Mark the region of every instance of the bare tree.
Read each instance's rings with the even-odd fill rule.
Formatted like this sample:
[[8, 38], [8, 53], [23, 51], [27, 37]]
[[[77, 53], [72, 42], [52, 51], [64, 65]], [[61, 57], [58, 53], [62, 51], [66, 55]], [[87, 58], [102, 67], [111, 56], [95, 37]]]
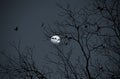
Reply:
[[[105, 43], [104, 47], [105, 53], [104, 51], [105, 57], [106, 55], [109, 59], [108, 62], [109, 62], [114, 66], [111, 66], [115, 68], [112, 68], [108, 66], [107, 68], [110, 73], [111, 71], [112, 76], [111, 74], [111, 79], [119, 79], [120, 77], [120, 63], [119, 65], [120, 61], [120, 1], [118, 0], [98, 0], [93, 2], [94, 4], [91, 11], [93, 11], [90, 13], [94, 15], [99, 17], [96, 17], [99, 19], [96, 23], [99, 28], [99, 30], [97, 34], [101, 36], [103, 36], [104, 40], [104, 45]], [[105, 32], [102, 34], [100, 34], [100, 32]], [[108, 31], [108, 33], [104, 33], [107, 31]]]
[[[52, 45], [55, 50], [50, 54], [51, 56], [48, 55], [45, 59], [49, 62], [49, 66], [52, 66], [52, 69], [56, 71], [52, 74], [52, 78], [59, 79], [111, 79], [118, 79], [120, 78], [119, 74], [120, 74], [120, 26], [120, 4], [119, 0], [98, 0], [93, 2], [91, 7], [89, 8], [85, 8], [81, 9], [72, 7], [69, 3], [65, 6], [61, 5], [57, 3], [57, 5], [60, 11], [59, 15], [61, 19], [60, 21], [56, 21], [53, 27], [49, 26], [51, 25], [46, 26], [43, 22], [41, 26], [44, 30], [44, 33], [47, 38], [48, 39], [49, 39], [54, 35], [59, 35], [62, 41], [58, 44], [52, 44]], [[27, 47], [22, 51], [20, 44], [16, 45], [14, 43], [10, 43], [11, 46], [15, 49], [18, 54], [18, 58], [16, 59], [13, 58], [8, 56], [4, 51], [1, 51], [0, 54], [1, 54], [7, 58], [9, 62], [5, 65], [4, 64], [0, 64], [0, 72], [1, 77], [4, 76], [8, 75], [8, 77], [14, 79], [14, 78], [25, 79], [46, 79], [48, 78], [47, 74], [49, 74], [49, 69], [46, 69], [45, 72], [39, 71], [35, 64], [32, 53], [33, 53], [33, 48]]]
[[[55, 26], [56, 27], [53, 27], [45, 28], [45, 35], [49, 38], [53, 35], [58, 35], [60, 36], [62, 40], [61, 44], [53, 46], [57, 49], [57, 52], [53, 53], [54, 57], [57, 57], [55, 61], [48, 57], [49, 61], [57, 65], [60, 77], [62, 73], [62, 77], [61, 79], [65, 78], [66, 79], [94, 79], [105, 78], [107, 77], [104, 72], [103, 64], [101, 62], [97, 63], [99, 61], [96, 61], [103, 55], [96, 55], [104, 47], [103, 44], [103, 37], [100, 37], [97, 33], [96, 35], [98, 28], [96, 22], [93, 21], [92, 23], [90, 22], [92, 14], [86, 13], [88, 12], [84, 9], [80, 9], [80, 10], [76, 8], [72, 8], [69, 4], [65, 7], [60, 5], [61, 4], [57, 4], [57, 5], [60, 9], [61, 10], [59, 15], [64, 18], [63, 21], [56, 21]], [[64, 46], [70, 46], [74, 47], [75, 46], [79, 48], [79, 49], [77, 52], [76, 50], [77, 54], [75, 58], [76, 59], [72, 59], [73, 53], [75, 53], [72, 48], [65, 49], [67, 48]], [[66, 51], [64, 50], [69, 50], [71, 51]], [[73, 46], [71, 45], [74, 44]], [[97, 60], [95, 60], [96, 58]]]
[[[20, 41], [17, 45], [14, 43], [10, 43], [10, 46], [13, 47], [17, 54], [16, 57], [12, 57], [8, 56], [9, 55], [5, 52], [7, 51], [0, 51], [0, 54], [4, 56], [4, 59], [5, 57], [7, 61], [6, 64], [2, 64], [1, 62], [0, 66], [0, 78], [2, 79], [6, 78], [5, 79], [7, 78], [12, 79], [47, 79], [46, 75], [44, 75], [46, 74], [42, 72], [44, 71], [39, 71], [35, 64], [33, 57], [33, 48], [29, 47], [25, 47], [25, 48], [23, 51], [21, 48], [21, 43]], [[9, 52], [11, 52], [10, 50]]]

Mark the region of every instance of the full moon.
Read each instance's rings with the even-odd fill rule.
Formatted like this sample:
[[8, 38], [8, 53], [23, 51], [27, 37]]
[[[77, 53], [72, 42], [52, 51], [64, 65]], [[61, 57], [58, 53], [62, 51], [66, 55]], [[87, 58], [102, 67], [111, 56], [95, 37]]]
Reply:
[[61, 43], [60, 42], [60, 37], [57, 35], [55, 35], [51, 37], [51, 42], [55, 44]]

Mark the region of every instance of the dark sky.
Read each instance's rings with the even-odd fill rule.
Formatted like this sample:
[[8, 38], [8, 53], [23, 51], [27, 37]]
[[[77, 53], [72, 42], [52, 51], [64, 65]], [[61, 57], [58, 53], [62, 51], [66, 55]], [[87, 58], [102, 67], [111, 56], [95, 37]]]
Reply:
[[[55, 27], [54, 22], [57, 20], [62, 20], [61, 17], [57, 16], [60, 11], [60, 9], [56, 6], [56, 2], [64, 6], [66, 6], [66, 3], [69, 3], [74, 9], [74, 7], [80, 9], [84, 7], [92, 8], [94, 7], [90, 7], [90, 2], [95, 0], [0, 0], [0, 64], [2, 63], [3, 65], [7, 63], [5, 58], [2, 54], [1, 56], [1, 51], [5, 51], [6, 52], [8, 56], [17, 57], [16, 53], [18, 53], [8, 44], [11, 42], [15, 41], [16, 46], [17, 45], [20, 39], [21, 43], [21, 47], [23, 51], [26, 46], [32, 47], [34, 48], [33, 57], [38, 68], [43, 66], [46, 62], [45, 57], [48, 53], [53, 60], [56, 60], [54, 56], [55, 55], [50, 55], [54, 50], [54, 48], [52, 46], [53, 43], [50, 42], [50, 39], [45, 40], [47, 39], [44, 36], [42, 27], [41, 26], [41, 25], [44, 21], [45, 26], [52, 25], [50, 26]], [[84, 67], [85, 59], [83, 53], [77, 53], [82, 51], [79, 47], [75, 42], [71, 42], [71, 46], [68, 46], [69, 47], [71, 47], [72, 51], [73, 52], [71, 60], [74, 62], [72, 63], [76, 63], [77, 56], [78, 57], [80, 57], [80, 64], [83, 64]], [[89, 54], [93, 56], [91, 56], [91, 63], [93, 60], [93, 65], [97, 63], [102, 65], [103, 64], [108, 65], [110, 64], [106, 63], [107, 58], [104, 56], [100, 55], [100, 54], [104, 53], [104, 50], [101, 50], [101, 47], [100, 50], [94, 54], [95, 53]], [[90, 41], [90, 47], [92, 47], [92, 45], [96, 45], [97, 47], [98, 43], [102, 44], [99, 46], [104, 47], [105, 47], [103, 43], [103, 37], [101, 37], [101, 40], [99, 37], [97, 38], [93, 35]], [[103, 34], [107, 34], [107, 33], [111, 35], [114, 32], [110, 32], [112, 31], [107, 29], [101, 30], [99, 28], [100, 33]], [[99, 17], [101, 16], [97, 15], [94, 15], [96, 16], [90, 16], [93, 17], [88, 20], [93, 23], [98, 20], [95, 19], [100, 19]], [[106, 23], [106, 21], [102, 20], [100, 20], [100, 25], [102, 25]], [[84, 28], [91, 31], [91, 29], [95, 30], [98, 28], [96, 27], [94, 28]], [[88, 53], [88, 51], [86, 47], [84, 47], [84, 43], [83, 42], [83, 46], [86, 53]], [[48, 64], [49, 67], [52, 66], [53, 69], [55, 69], [53, 65], [49, 65]], [[73, 30], [75, 30], [70, 28], [70, 30], [67, 28], [69, 31]], [[66, 53], [66, 49], [64, 49], [65, 50], [65, 54], [69, 55]], [[83, 33], [81, 30], [81, 37]], [[84, 36], [83, 34], [83, 40], [81, 41], [84, 41]], [[99, 7], [98, 5], [97, 9]], [[80, 19], [81, 21], [83, 20], [81, 19]], [[68, 49], [67, 46], [67, 44], [66, 47]], [[74, 59], [74, 60], [72, 59], [73, 57]], [[94, 72], [94, 70], [91, 71]], [[86, 33], [85, 36], [86, 38]], [[69, 50], [67, 50], [67, 51], [68, 52]]]
[[[86, 5], [87, 4], [87, 0], [0, 0], [0, 50], [7, 49], [11, 48], [10, 47], [8, 44], [8, 42], [16, 41], [21, 40], [23, 46], [35, 46], [35, 57], [38, 61], [39, 63], [40, 59], [38, 58], [45, 57], [43, 56], [49, 52], [50, 51], [45, 49], [51, 49], [49, 43], [49, 39], [48, 41], [44, 41], [44, 40], [40, 25], [41, 25], [42, 22], [45, 22], [45, 24], [52, 24], [55, 20], [59, 20], [58, 16], [57, 18], [57, 12], [58, 14], [59, 10], [56, 6], [56, 2], [57, 2], [64, 5], [64, 3], [69, 3], [73, 6], [76, 7], [80, 7], [80, 8]], [[18, 27], [18, 31], [16, 31], [13, 29], [17, 26]]]

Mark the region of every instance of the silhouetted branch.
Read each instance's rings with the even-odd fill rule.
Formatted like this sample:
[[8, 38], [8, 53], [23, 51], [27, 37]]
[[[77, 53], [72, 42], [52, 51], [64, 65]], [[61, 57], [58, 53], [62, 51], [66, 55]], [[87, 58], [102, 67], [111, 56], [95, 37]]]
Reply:
[[6, 75], [4, 76], [8, 75], [9, 77], [10, 78], [15, 79], [13, 78], [18, 78], [22, 79], [20, 78], [27, 79], [37, 79], [35, 78], [40, 79], [46, 79], [48, 78], [44, 76], [46, 75], [44, 74], [39, 71], [38, 70], [35, 65], [35, 63], [33, 59], [33, 48], [29, 47], [26, 47], [23, 51], [21, 48], [21, 43], [20, 41], [18, 45], [15, 45], [15, 43], [10, 43], [10, 44], [16, 51], [18, 55], [18, 58], [14, 59], [16, 58], [10, 57], [8, 56], [5, 51], [1, 51], [0, 54], [1, 54], [9, 61], [5, 64], [7, 65], [1, 64], [0, 65], [1, 72], [0, 73]]

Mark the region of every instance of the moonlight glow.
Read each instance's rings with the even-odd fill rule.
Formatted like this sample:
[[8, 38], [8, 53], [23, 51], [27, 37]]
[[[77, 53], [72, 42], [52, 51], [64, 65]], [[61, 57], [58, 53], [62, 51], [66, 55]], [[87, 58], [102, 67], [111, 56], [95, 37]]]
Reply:
[[61, 43], [60, 42], [60, 37], [57, 35], [55, 35], [51, 37], [51, 42], [55, 44]]

